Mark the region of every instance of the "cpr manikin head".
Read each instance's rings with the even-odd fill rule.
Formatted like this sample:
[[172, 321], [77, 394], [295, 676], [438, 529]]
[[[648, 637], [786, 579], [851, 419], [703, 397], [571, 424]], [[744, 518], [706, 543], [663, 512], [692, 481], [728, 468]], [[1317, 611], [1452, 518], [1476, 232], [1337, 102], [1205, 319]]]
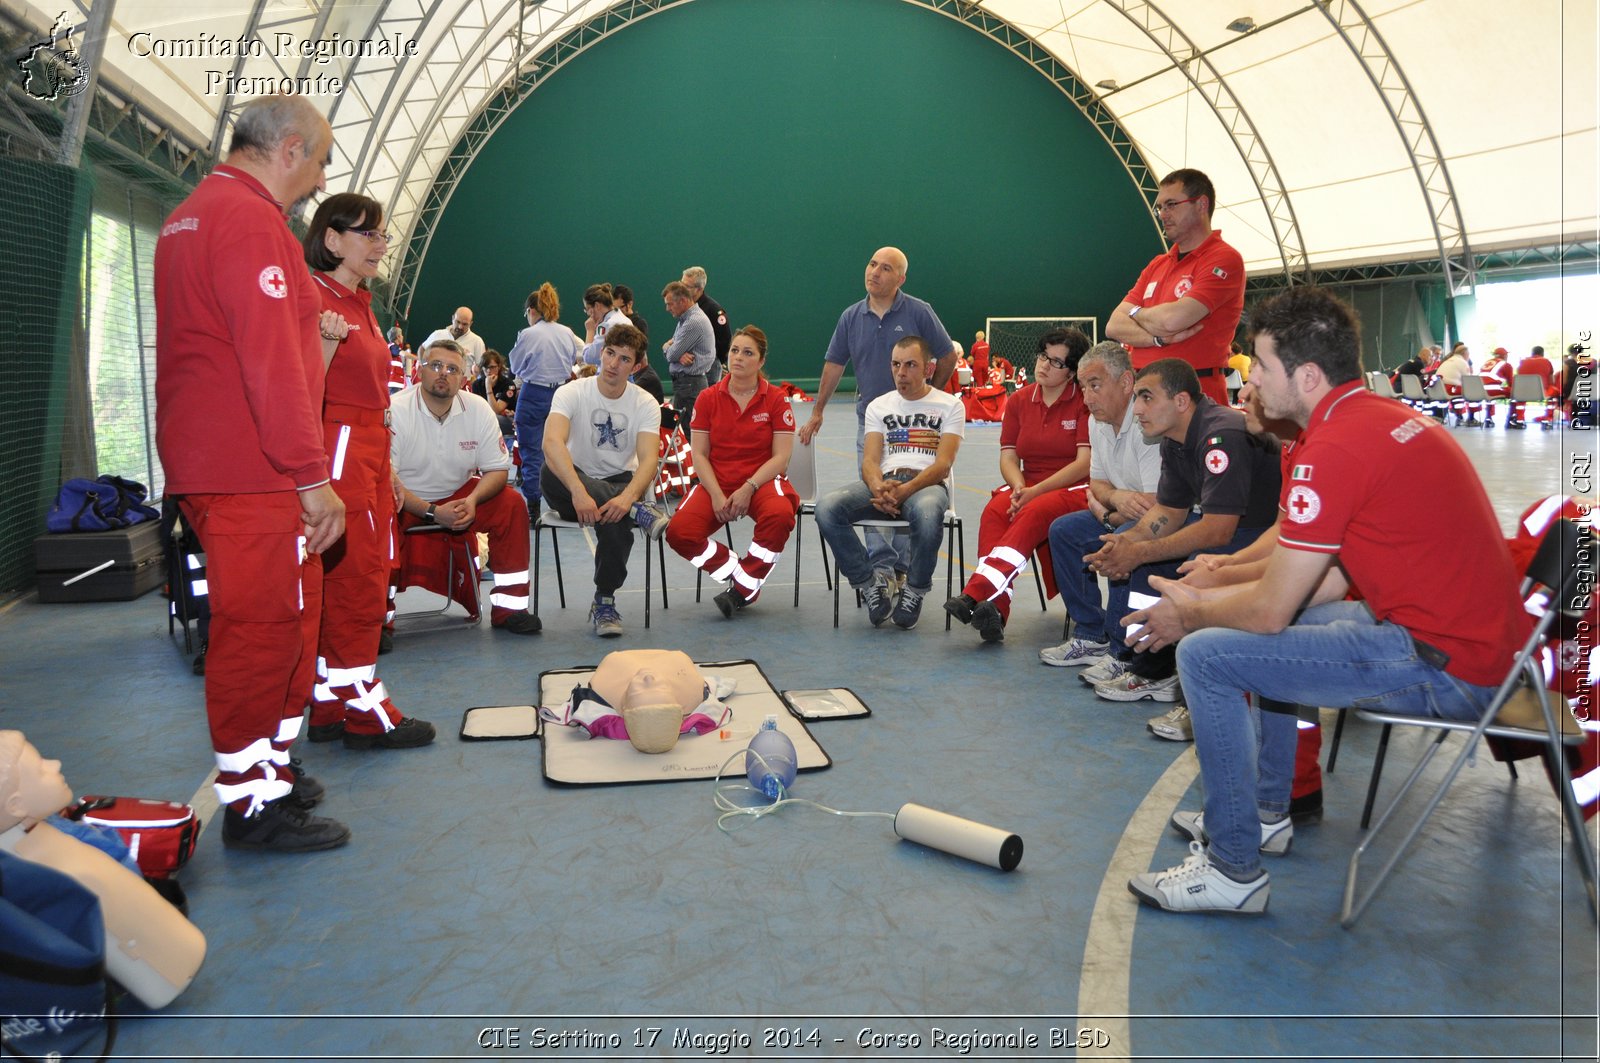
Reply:
[[59, 761], [44, 759], [37, 749], [28, 742], [20, 731], [0, 730], [0, 831], [8, 830], [19, 823], [31, 825], [59, 811], [72, 801], [72, 791], [61, 774]]
[[638, 750], [645, 753], [663, 753], [675, 748], [685, 715], [671, 686], [652, 667], [643, 667], [635, 673], [627, 688], [619, 710], [625, 722], [630, 742]]

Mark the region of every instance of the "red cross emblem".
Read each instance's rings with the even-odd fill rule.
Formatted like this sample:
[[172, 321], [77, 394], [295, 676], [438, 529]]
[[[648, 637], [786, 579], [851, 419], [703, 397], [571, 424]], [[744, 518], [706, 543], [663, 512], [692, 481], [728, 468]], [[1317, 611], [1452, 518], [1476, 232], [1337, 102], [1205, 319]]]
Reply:
[[1208, 451], [1204, 459], [1205, 467], [1214, 475], [1221, 475], [1229, 466], [1229, 456], [1219, 448]]
[[1289, 492], [1285, 506], [1289, 519], [1297, 523], [1307, 523], [1313, 520], [1320, 512], [1321, 505], [1319, 495], [1309, 487], [1297, 484]]
[[287, 284], [284, 272], [280, 267], [273, 265], [267, 267], [260, 272], [258, 282], [263, 292], [272, 298], [283, 299], [287, 297]]

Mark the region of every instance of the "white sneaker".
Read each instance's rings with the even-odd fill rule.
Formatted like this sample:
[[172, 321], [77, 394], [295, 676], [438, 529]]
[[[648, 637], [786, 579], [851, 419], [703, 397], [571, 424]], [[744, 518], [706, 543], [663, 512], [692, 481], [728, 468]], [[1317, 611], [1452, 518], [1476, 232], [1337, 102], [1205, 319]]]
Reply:
[[1039, 658], [1042, 664], [1057, 667], [1076, 667], [1099, 663], [1107, 654], [1110, 645], [1105, 642], [1095, 642], [1078, 638], [1073, 638], [1057, 646], [1047, 647], [1039, 651]]
[[1128, 882], [1129, 890], [1142, 902], [1165, 910], [1177, 912], [1217, 912], [1243, 914], [1259, 914], [1266, 910], [1270, 894], [1269, 877], [1264, 869], [1250, 882], [1237, 882], [1212, 865], [1203, 846], [1198, 842], [1190, 842], [1191, 855], [1179, 866], [1162, 871], [1136, 875]]
[[1150, 679], [1126, 672], [1117, 678], [1095, 686], [1096, 695], [1107, 700], [1126, 702], [1139, 700], [1178, 701], [1179, 677], [1175, 674], [1164, 679]]
[[1166, 714], [1150, 719], [1147, 723], [1147, 730], [1156, 737], [1177, 742], [1189, 742], [1194, 740], [1192, 724], [1187, 706], [1180, 703]]
[[1128, 664], [1111, 655], [1107, 655], [1097, 663], [1088, 667], [1083, 671], [1079, 673], [1080, 680], [1089, 685], [1094, 686], [1111, 681], [1125, 674], [1128, 669]]
[[[1259, 848], [1262, 853], [1273, 855], [1284, 855], [1290, 850], [1293, 838], [1293, 820], [1287, 816], [1277, 823], [1261, 822], [1261, 840]], [[1170, 823], [1179, 833], [1189, 838], [1191, 842], [1208, 843], [1209, 839], [1204, 830], [1202, 812], [1177, 811], [1172, 815]]]

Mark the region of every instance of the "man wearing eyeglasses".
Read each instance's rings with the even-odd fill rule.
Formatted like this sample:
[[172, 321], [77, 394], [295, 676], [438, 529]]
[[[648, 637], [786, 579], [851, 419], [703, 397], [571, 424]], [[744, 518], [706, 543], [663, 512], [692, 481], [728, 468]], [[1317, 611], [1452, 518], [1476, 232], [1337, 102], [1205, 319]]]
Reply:
[[492, 627], [515, 634], [534, 635], [542, 629], [538, 616], [528, 613], [530, 552], [527, 505], [519, 492], [505, 490], [511, 462], [497, 418], [485, 398], [463, 390], [465, 357], [455, 340], [437, 340], [429, 349], [427, 359], [419, 365], [419, 382], [393, 399], [392, 463], [396, 478], [403, 487], [399, 525], [402, 532], [430, 524], [451, 535], [487, 534], [494, 585], [490, 598]]
[[1162, 179], [1154, 209], [1170, 249], [1152, 261], [1108, 319], [1106, 336], [1131, 347], [1136, 372], [1160, 358], [1173, 357], [1189, 363], [1199, 376], [1203, 392], [1222, 405], [1229, 404], [1226, 387], [1227, 361], [1243, 307], [1245, 279], [1242, 257], [1212, 227], [1216, 193], [1208, 176], [1195, 169], [1178, 169]]
[[470, 307], [463, 306], [456, 309], [449, 326], [436, 330], [427, 337], [419, 349], [418, 359], [426, 359], [429, 355], [429, 346], [440, 340], [452, 340], [459, 346], [465, 357], [469, 375], [475, 376], [486, 348], [484, 340], [472, 330], [474, 315]]

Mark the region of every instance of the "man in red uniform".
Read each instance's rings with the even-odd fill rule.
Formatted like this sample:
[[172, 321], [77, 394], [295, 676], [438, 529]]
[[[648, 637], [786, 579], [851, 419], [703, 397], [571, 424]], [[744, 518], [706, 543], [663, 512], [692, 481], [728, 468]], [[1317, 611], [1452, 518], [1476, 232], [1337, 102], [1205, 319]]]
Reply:
[[[1251, 320], [1257, 363], [1251, 377], [1266, 417], [1288, 419], [1302, 428], [1277, 544], [1259, 581], [1207, 591], [1154, 579], [1163, 601], [1126, 619], [1147, 625], [1131, 640], [1142, 650], [1177, 643], [1178, 668], [1188, 701], [1205, 790], [1204, 812], [1175, 812], [1171, 824], [1191, 841], [1191, 856], [1176, 868], [1134, 876], [1129, 890], [1148, 904], [1175, 911], [1262, 912], [1270, 889], [1259, 856], [1287, 851], [1294, 835], [1286, 795], [1265, 800], [1262, 781], [1289, 777], [1294, 748], [1253, 756], [1258, 740], [1242, 696], [1249, 693], [1291, 704], [1364, 707], [1464, 721], [1478, 719], [1532, 626], [1516, 594], [1518, 578], [1492, 506], [1467, 456], [1438, 422], [1363, 388], [1358, 320], [1353, 310], [1323, 288], [1297, 287], [1256, 307]], [[1344, 599], [1353, 584], [1365, 600]], [[1402, 563], [1425, 555], [1433, 565]]]
[[318, 328], [319, 301], [303, 261], [303, 251], [285, 223], [285, 210], [322, 188], [332, 142], [331, 127], [304, 98], [277, 96], [252, 101], [239, 113], [227, 159], [169, 216], [156, 246], [154, 275], [157, 312], [157, 443], [168, 484], [206, 551], [212, 614], [205, 701], [217, 766], [216, 791], [225, 809], [222, 837], [229, 846], [289, 851], [332, 848], [349, 840], [344, 824], [308, 812], [322, 788], [291, 768], [289, 752], [313, 684], [322, 591], [321, 553], [341, 539], [345, 507], [331, 487], [320, 425], [323, 390], [323, 355]]
[[1216, 193], [1208, 177], [1196, 169], [1179, 169], [1161, 181], [1155, 210], [1171, 248], [1146, 266], [1138, 280], [1109, 318], [1105, 335], [1132, 348], [1135, 373], [1161, 357], [1177, 357], [1195, 367], [1203, 392], [1222, 405], [1227, 406], [1226, 375], [1230, 349], [1242, 310], [1246, 277], [1241, 257], [1212, 227]]

